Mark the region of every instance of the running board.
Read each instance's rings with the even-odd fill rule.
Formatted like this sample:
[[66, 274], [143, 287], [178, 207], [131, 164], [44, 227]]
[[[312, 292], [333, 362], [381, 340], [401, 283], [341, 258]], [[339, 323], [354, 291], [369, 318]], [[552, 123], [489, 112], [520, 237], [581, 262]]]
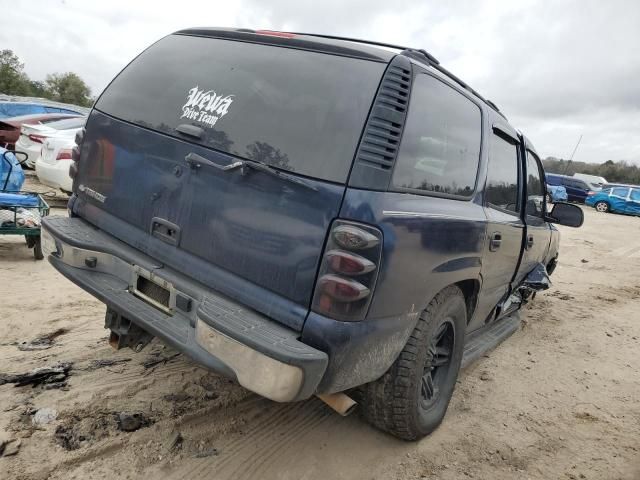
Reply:
[[520, 327], [520, 319], [519, 310], [492, 324], [486, 326], [471, 334], [467, 339], [465, 345], [461, 368], [465, 368], [478, 359], [483, 355], [496, 347], [503, 341], [515, 332]]

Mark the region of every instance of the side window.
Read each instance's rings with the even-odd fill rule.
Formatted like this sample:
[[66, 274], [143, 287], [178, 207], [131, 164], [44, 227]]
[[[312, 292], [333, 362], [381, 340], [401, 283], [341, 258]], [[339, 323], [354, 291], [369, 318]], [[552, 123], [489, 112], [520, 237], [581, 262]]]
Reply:
[[640, 190], [631, 190], [630, 199], [633, 201], [639, 202], [640, 200]]
[[539, 166], [535, 156], [531, 152], [527, 151], [527, 159], [526, 164], [527, 174], [526, 191], [527, 189], [526, 211], [527, 215], [537, 216], [542, 217], [544, 208], [544, 187], [541, 180]]
[[495, 134], [492, 137], [486, 187], [485, 188], [485, 201], [488, 206], [512, 212], [518, 212], [518, 177], [519, 173], [518, 164], [518, 156], [516, 144], [506, 140], [502, 137]]
[[624, 198], [626, 199], [627, 195], [628, 195], [629, 189], [627, 188], [613, 188], [611, 194], [613, 196]]
[[392, 179], [392, 183], [395, 187], [469, 197], [474, 192], [479, 159], [481, 139], [481, 115], [479, 107], [464, 96], [442, 82], [426, 74], [418, 74], [414, 82], [408, 116]]

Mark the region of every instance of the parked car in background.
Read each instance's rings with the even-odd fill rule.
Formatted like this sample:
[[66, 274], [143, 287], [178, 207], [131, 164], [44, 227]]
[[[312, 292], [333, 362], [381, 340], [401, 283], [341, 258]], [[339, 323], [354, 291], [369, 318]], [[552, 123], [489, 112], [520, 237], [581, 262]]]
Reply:
[[547, 184], [547, 189], [550, 199], [552, 203], [561, 202], [568, 202], [568, 197], [567, 192], [565, 187], [561, 185], [551, 185]]
[[4, 95], [0, 95], [0, 119], [33, 114], [58, 113], [67, 113], [85, 115], [89, 114], [89, 108], [52, 101], [47, 99], [32, 97], [25, 97]]
[[604, 189], [591, 195], [586, 199], [585, 204], [593, 207], [600, 212], [609, 212], [633, 215], [640, 215], [640, 187], [631, 187], [623, 186], [621, 187], [613, 187]]
[[76, 130], [84, 125], [87, 117], [73, 117], [75, 118], [61, 120], [43, 125], [23, 125], [19, 138], [15, 146], [15, 150], [24, 152], [28, 154], [28, 158], [24, 165], [30, 168], [34, 168], [37, 160], [41, 153], [41, 150], [45, 140], [51, 137], [62, 136], [73, 136]]
[[[229, 377], [262, 396], [282, 402], [303, 400], [315, 394], [343, 414], [355, 403], [344, 392], [359, 386], [364, 417], [381, 429], [404, 439], [417, 439], [435, 430], [444, 417], [462, 364], [471, 363], [519, 328], [518, 310], [539, 290], [547, 288], [558, 257], [559, 231], [552, 223], [578, 227], [584, 219], [581, 208], [561, 202], [546, 210], [544, 171], [533, 145], [497, 109], [422, 50], [375, 45], [358, 40], [281, 32], [196, 28], [166, 36], [141, 53], [106, 88], [76, 139], [71, 173], [74, 178], [69, 215], [43, 219], [45, 252], [54, 268], [106, 304], [111, 346], [139, 351], [155, 336], [207, 367]], [[165, 68], [178, 60], [191, 68]]]
[[608, 189], [616, 187], [639, 188], [640, 188], [640, 186], [638, 185], [631, 184], [615, 183], [608, 183], [604, 185], [602, 189]]
[[570, 201], [583, 203], [587, 197], [589, 192], [597, 190], [597, 187], [593, 187], [583, 180], [578, 179], [571, 176], [561, 175], [559, 174], [545, 173], [547, 184], [551, 186], [561, 186], [565, 187], [569, 202]]
[[0, 121], [0, 146], [10, 150], [14, 150], [15, 144], [19, 138], [22, 125], [45, 125], [56, 121], [80, 116], [79, 114], [61, 113], [47, 113], [45, 114], [33, 114], [7, 118]]
[[72, 179], [69, 174], [69, 169], [72, 162], [71, 158], [72, 150], [75, 145], [74, 137], [76, 132], [81, 128], [64, 130], [62, 134], [47, 138], [44, 142], [42, 147], [41, 154], [36, 161], [35, 168], [36, 173], [40, 182], [48, 186], [59, 189], [70, 194], [72, 189]]
[[607, 180], [603, 177], [598, 176], [594, 175], [579, 173], [574, 173], [572, 177], [584, 181], [595, 191], [602, 188], [606, 183], [607, 185]]

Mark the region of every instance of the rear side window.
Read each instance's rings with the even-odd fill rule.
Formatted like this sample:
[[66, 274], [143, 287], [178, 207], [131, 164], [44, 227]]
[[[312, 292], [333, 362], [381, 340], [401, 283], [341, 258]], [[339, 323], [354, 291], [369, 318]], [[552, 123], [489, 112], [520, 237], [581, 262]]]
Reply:
[[479, 159], [481, 140], [481, 115], [479, 107], [462, 95], [442, 82], [426, 74], [419, 74], [413, 84], [408, 116], [391, 183], [398, 188], [468, 197], [474, 192]]
[[611, 195], [619, 197], [626, 198], [629, 192], [629, 188], [613, 188], [611, 194]]
[[487, 206], [511, 212], [518, 212], [518, 179], [519, 175], [517, 145], [495, 134], [492, 137], [489, 160], [487, 179], [485, 190], [485, 199]]
[[177, 136], [176, 127], [186, 124], [200, 127], [205, 131], [200, 139], [181, 137], [218, 150], [312, 177], [345, 183], [364, 124], [386, 64], [295, 49], [217, 39], [179, 35], [171, 35], [159, 41], [144, 52], [114, 80], [96, 104], [96, 108], [117, 118]]
[[631, 190], [630, 199], [633, 201], [640, 201], [640, 190]]

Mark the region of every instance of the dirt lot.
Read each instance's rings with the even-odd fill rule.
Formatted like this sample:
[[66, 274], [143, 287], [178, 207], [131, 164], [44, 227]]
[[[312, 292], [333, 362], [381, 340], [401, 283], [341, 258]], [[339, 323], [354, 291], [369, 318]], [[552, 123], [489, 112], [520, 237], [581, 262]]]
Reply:
[[[107, 343], [107, 331], [102, 328], [105, 307], [57, 274], [46, 261], [36, 262], [21, 241], [0, 237], [0, 297], [3, 307], [0, 323], [4, 334], [0, 344], [0, 373], [18, 373], [62, 362], [72, 362], [65, 389], [0, 385], [0, 436], [21, 440], [17, 455], [0, 457], [0, 478], [67, 478], [354, 479], [640, 479], [640, 242], [640, 219], [587, 211], [583, 229], [562, 228], [561, 261], [551, 290], [534, 300], [523, 313], [524, 327], [496, 350], [462, 372], [445, 422], [434, 434], [418, 443], [404, 443], [373, 429], [355, 415], [342, 419], [316, 399], [288, 406], [267, 401], [199, 367], [155, 341], [138, 355], [130, 350], [114, 353]], [[55, 331], [50, 349], [22, 350], [35, 345], [23, 343]], [[117, 413], [137, 414], [123, 420], [143, 425], [135, 432], [118, 430]], [[48, 423], [33, 424], [48, 407], [58, 415]], [[16, 450], [16, 440], [5, 447], [5, 455]]]

